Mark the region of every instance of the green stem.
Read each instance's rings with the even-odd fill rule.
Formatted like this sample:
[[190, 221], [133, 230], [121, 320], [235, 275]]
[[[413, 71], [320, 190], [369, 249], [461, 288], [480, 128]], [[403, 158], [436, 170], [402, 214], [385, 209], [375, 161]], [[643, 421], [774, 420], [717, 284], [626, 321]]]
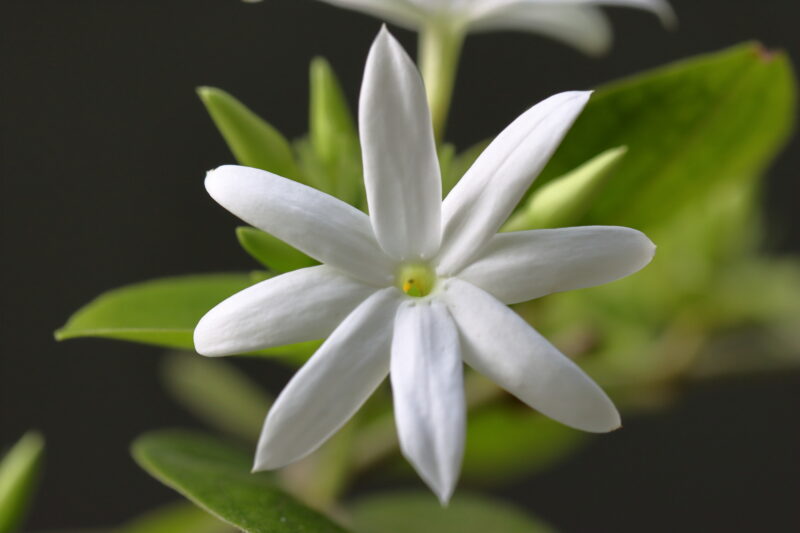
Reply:
[[419, 34], [418, 62], [425, 84], [432, 121], [437, 142], [441, 141], [443, 137], [455, 82], [460, 53], [463, 43], [465, 32], [462, 24], [439, 20], [434, 20], [422, 27]]

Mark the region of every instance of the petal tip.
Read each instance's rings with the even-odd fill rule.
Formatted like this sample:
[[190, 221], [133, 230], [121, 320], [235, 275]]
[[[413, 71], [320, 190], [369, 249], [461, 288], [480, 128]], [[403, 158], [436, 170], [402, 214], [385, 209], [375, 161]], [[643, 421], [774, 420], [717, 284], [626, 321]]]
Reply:
[[447, 482], [444, 486], [437, 490], [435, 492], [441, 506], [445, 508], [448, 507], [451, 500], [455, 491], [457, 481], [458, 480], [454, 479]]
[[220, 336], [216, 335], [217, 329], [215, 326], [209, 324], [206, 318], [211, 312], [210, 310], [197, 324], [193, 332], [193, 343], [195, 351], [200, 355], [208, 357], [216, 357], [220, 356], [231, 355], [231, 353], [225, 350], [220, 344]]
[[380, 28], [373, 42], [373, 48], [376, 44], [390, 43], [397, 40], [395, 38], [385, 23], [383, 23]]
[[267, 447], [260, 445], [256, 453], [251, 473], [274, 470], [279, 469], [287, 465], [290, 461], [278, 461], [274, 455], [269, 453], [266, 449]]
[[621, 418], [619, 413], [615, 406], [611, 403], [610, 407], [612, 411], [608, 415], [602, 422], [599, 419], [597, 424], [590, 427], [585, 428], [585, 431], [593, 433], [609, 433], [617, 430], [622, 427]]

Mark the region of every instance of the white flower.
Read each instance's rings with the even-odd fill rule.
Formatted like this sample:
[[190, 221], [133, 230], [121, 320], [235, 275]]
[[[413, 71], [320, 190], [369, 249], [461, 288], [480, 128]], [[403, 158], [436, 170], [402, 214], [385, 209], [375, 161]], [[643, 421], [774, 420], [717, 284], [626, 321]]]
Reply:
[[276, 469], [308, 455], [340, 428], [390, 374], [401, 451], [443, 502], [449, 500], [459, 473], [465, 438], [465, 404], [462, 377], [462, 360], [540, 412], [570, 426], [592, 432], [607, 432], [620, 426], [619, 416], [611, 401], [593, 381], [506, 305], [538, 298], [549, 293], [606, 283], [637, 271], [651, 260], [655, 248], [645, 235], [630, 228], [594, 226], [496, 234], [585, 105], [591, 93], [569, 92], [555, 95], [525, 112], [495, 139], [444, 201], [430, 118], [420, 75], [398, 42], [384, 28], [376, 38], [367, 61], [360, 99], [359, 120], [366, 188], [371, 216], [322, 192], [265, 171], [226, 165], [208, 173], [205, 187], [217, 202], [250, 224], [276, 236], [324, 263], [263, 281], [225, 300], [203, 317], [193, 334], [197, 352], [214, 357], [327, 337], [326, 341], [285, 387], [267, 417], [258, 446], [254, 469]]
[[624, 6], [647, 10], [656, 14], [666, 26], [675, 25], [675, 14], [667, 0], [322, 0], [334, 5], [363, 12], [413, 30], [418, 30], [430, 24], [446, 23], [461, 28], [465, 31], [516, 30], [530, 31], [563, 41], [587, 53], [595, 54], [604, 52], [610, 46], [612, 33], [608, 19], [597, 6]]

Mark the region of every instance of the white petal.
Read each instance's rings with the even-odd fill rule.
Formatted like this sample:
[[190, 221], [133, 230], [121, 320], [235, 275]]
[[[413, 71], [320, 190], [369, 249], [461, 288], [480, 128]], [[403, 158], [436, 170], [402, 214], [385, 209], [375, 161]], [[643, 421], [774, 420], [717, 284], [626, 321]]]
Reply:
[[445, 306], [438, 301], [405, 302], [397, 311], [391, 356], [391, 380], [393, 392], [395, 417], [402, 452], [422, 478], [437, 495], [443, 504], [449, 500], [458, 478], [464, 449], [466, 408], [464, 399], [463, 370], [457, 330]]
[[424, 12], [412, 3], [406, 0], [323, 0], [323, 1], [336, 6], [365, 13], [410, 29], [418, 28], [424, 21]]
[[445, 275], [459, 271], [499, 229], [551, 156], [589, 99], [591, 92], [568, 92], [555, 95], [538, 104], [524, 113], [495, 138], [448, 195], [442, 206], [444, 227], [442, 249], [438, 258], [439, 272]]
[[522, 0], [514, 2], [502, 8], [491, 11], [475, 19], [469, 27], [474, 31], [509, 30], [528, 31], [561, 41], [582, 51], [587, 54], [596, 55], [606, 52], [610, 47], [612, 40], [612, 30], [608, 19], [601, 10], [591, 6], [573, 5], [567, 3], [531, 2]]
[[620, 427], [619, 414], [610, 399], [581, 369], [554, 347], [518, 315], [484, 291], [462, 280], [453, 278], [445, 282], [443, 296], [460, 332], [462, 355], [465, 362], [541, 413], [571, 427], [592, 432], [607, 432]]
[[381, 251], [374, 236], [368, 217], [361, 211], [333, 197], [312, 188], [265, 171], [246, 167], [228, 165], [220, 167], [207, 175], [205, 185], [212, 198], [241, 219], [275, 236], [323, 263], [339, 268], [365, 282], [383, 286], [393, 282], [394, 263]]
[[359, 115], [360, 135], [364, 166], [364, 178], [372, 224], [379, 243], [387, 254], [397, 260], [430, 259], [438, 250], [441, 240], [441, 179], [431, 120], [422, 79], [416, 67], [401, 46], [384, 26], [374, 41], [367, 60], [360, 98]]
[[642, 233], [631, 228], [608, 226], [586, 226], [580, 227], [511, 232], [499, 234], [492, 238], [476, 260], [459, 273], [458, 277], [480, 287], [507, 304], [519, 303], [543, 296], [550, 293], [589, 287], [610, 282], [634, 273], [649, 264], [655, 252], [655, 245]]
[[265, 348], [324, 338], [361, 302], [375, 292], [375, 288], [355, 281], [330, 267], [322, 265], [293, 271], [259, 283], [235, 294], [211, 309], [198, 323], [194, 332], [195, 349], [203, 355], [212, 356], [239, 354]]
[[663, 24], [668, 27], [674, 27], [677, 23], [677, 17], [671, 5], [665, 0], [560, 0], [563, 2], [582, 4], [589, 4], [609, 6], [617, 6], [635, 8], [649, 11], [657, 15]]
[[354, 310], [339, 326], [312, 357], [295, 375], [281, 393], [267, 416], [258, 445], [254, 470], [276, 469], [300, 459], [314, 451], [348, 421], [386, 377], [389, 367], [391, 337], [394, 317], [399, 303], [399, 292], [392, 287], [375, 293]]

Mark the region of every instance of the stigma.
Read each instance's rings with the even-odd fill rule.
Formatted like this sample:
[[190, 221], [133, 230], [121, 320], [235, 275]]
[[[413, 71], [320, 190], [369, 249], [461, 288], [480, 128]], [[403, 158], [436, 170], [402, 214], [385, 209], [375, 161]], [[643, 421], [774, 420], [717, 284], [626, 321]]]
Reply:
[[436, 274], [428, 265], [420, 263], [408, 263], [400, 266], [397, 272], [397, 286], [406, 294], [413, 297], [424, 297], [431, 293], [436, 284]]

